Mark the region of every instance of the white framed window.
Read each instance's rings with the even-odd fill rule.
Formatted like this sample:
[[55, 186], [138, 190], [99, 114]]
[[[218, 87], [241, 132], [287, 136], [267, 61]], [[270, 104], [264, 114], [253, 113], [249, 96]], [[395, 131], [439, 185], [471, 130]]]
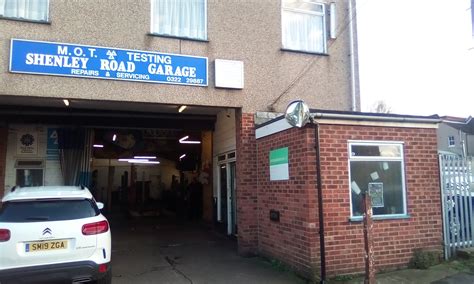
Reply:
[[45, 22], [48, 21], [49, 11], [49, 0], [0, 0], [0, 17], [11, 18], [13, 19], [26, 20]]
[[159, 35], [185, 38], [201, 40], [207, 40], [207, 0], [151, 0], [151, 33]]
[[455, 142], [455, 137], [453, 136], [448, 136], [448, 147], [455, 147], [456, 143]]
[[349, 165], [350, 187], [351, 213], [351, 218], [363, 217], [362, 200], [362, 191], [368, 192], [371, 197], [373, 213], [374, 217], [381, 216], [389, 217], [403, 216], [407, 216], [406, 199], [403, 142], [381, 142], [351, 141], [348, 146], [349, 148]]
[[16, 185], [23, 187], [28, 186], [40, 186], [44, 185], [44, 160], [17, 160], [15, 164], [16, 174]]
[[282, 0], [282, 44], [284, 49], [318, 53], [326, 53], [326, 16], [325, 5], [314, 0]]

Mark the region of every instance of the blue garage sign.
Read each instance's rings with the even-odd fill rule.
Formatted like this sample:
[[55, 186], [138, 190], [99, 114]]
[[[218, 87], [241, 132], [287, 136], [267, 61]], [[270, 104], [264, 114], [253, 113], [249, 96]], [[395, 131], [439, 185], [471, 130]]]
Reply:
[[171, 54], [154, 52], [103, 47], [28, 40], [12, 39], [10, 53], [10, 72], [47, 75], [79, 77], [160, 83], [204, 86], [208, 86], [208, 59], [204, 57]]

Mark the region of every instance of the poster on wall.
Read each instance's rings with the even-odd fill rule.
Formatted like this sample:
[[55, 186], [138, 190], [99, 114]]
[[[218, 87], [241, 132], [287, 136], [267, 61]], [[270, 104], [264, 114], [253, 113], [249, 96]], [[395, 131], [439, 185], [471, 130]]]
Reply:
[[37, 155], [38, 153], [38, 137], [37, 132], [31, 131], [19, 131], [17, 134], [17, 154], [20, 155]]
[[288, 153], [288, 147], [284, 147], [286, 148], [281, 148], [270, 151], [269, 157], [270, 173], [270, 181], [285, 180], [289, 180]]
[[59, 160], [59, 156], [58, 137], [58, 129], [56, 128], [48, 128], [47, 131], [47, 147], [46, 152], [47, 156], [47, 160]]
[[378, 182], [376, 183], [369, 183], [368, 186], [369, 194], [371, 198], [372, 203], [372, 207], [377, 208], [384, 207], [383, 190], [383, 183]]

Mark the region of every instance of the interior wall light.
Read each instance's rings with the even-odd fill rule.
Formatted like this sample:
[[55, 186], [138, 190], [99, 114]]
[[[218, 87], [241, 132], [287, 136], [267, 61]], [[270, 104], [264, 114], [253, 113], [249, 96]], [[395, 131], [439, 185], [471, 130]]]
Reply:
[[104, 148], [104, 145], [100, 144], [93, 144], [93, 147], [96, 148]]
[[200, 144], [201, 142], [202, 141], [187, 140], [188, 138], [189, 140], [189, 136], [184, 136], [186, 137], [183, 137], [178, 141], [182, 144]]
[[69, 100], [65, 99], [63, 99], [63, 104], [64, 102], [65, 106], [69, 106], [70, 104]]
[[180, 113], [184, 111], [187, 107], [186, 105], [183, 105], [179, 107], [178, 112]]
[[179, 159], [180, 160], [182, 160], [185, 156], [186, 158], [186, 154], [184, 154], [180, 156]]
[[112, 141], [116, 141], [117, 137], [117, 135], [115, 134], [113, 134]]

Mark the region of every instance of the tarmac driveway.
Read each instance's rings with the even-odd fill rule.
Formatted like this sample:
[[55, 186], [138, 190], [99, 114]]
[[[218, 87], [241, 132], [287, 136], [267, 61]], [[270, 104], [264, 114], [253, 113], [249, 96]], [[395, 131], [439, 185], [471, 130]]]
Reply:
[[258, 258], [244, 258], [237, 255], [236, 241], [216, 233], [212, 230], [198, 224], [186, 223], [177, 224], [176, 220], [172, 220], [160, 218], [144, 217], [135, 219], [122, 219], [111, 218], [112, 242], [112, 261], [113, 283], [181, 283], [185, 284], [212, 283], [243, 283], [247, 284], [256, 283], [270, 283], [274, 284], [293, 283], [304, 283], [306, 282], [290, 274], [273, 268], [267, 263]]

